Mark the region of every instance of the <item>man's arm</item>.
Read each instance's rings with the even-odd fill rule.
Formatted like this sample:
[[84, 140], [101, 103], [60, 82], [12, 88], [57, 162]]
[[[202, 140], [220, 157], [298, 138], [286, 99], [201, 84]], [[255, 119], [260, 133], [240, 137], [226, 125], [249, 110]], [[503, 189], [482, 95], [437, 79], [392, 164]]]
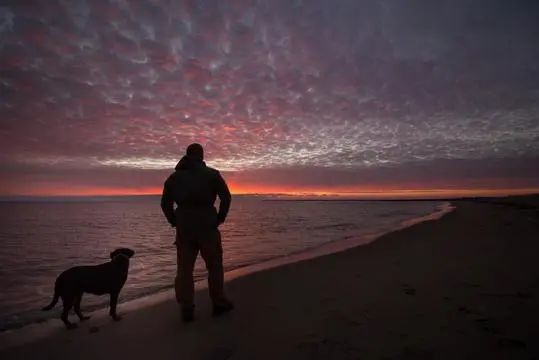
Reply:
[[230, 207], [231, 201], [231, 195], [227, 185], [225, 181], [219, 173], [217, 175], [217, 193], [219, 197], [220, 201], [219, 209], [218, 214], [218, 224], [222, 224], [225, 220], [227, 216]]
[[176, 221], [174, 211], [174, 205], [173, 207], [174, 201], [171, 192], [169, 188], [168, 179], [164, 185], [161, 201], [161, 208], [167, 220], [173, 228], [176, 226]]

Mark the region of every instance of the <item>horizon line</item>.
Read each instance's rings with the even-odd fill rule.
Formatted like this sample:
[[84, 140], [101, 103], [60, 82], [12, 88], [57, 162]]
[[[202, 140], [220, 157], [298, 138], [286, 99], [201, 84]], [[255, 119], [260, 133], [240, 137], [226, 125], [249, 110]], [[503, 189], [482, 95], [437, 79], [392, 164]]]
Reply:
[[[412, 199], [419, 200], [456, 199], [480, 197], [499, 197], [521, 195], [539, 195], [539, 188], [530, 188], [526, 189], [424, 189], [420, 190], [416, 189], [398, 189], [387, 191], [343, 192], [261, 192], [231, 192], [235, 196], [259, 196], [293, 198], [300, 198], [311, 197], [324, 199], [325, 198], [368, 200], [389, 200], [393, 199], [397, 200], [402, 199], [408, 200]], [[145, 193], [135, 192], [133, 193], [99, 194], [100, 193], [92, 194], [83, 193], [77, 194], [0, 194], [0, 201], [12, 199], [32, 199], [55, 198], [84, 198], [115, 197], [161, 196], [160, 192]]]

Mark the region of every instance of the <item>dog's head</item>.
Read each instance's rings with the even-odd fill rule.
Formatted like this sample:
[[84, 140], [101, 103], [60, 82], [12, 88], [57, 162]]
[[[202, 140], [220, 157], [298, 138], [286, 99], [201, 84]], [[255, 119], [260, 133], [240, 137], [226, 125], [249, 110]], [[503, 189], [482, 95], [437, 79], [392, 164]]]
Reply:
[[110, 258], [113, 260], [117, 259], [115, 258], [119, 258], [130, 259], [135, 253], [136, 252], [128, 248], [119, 248], [110, 253]]

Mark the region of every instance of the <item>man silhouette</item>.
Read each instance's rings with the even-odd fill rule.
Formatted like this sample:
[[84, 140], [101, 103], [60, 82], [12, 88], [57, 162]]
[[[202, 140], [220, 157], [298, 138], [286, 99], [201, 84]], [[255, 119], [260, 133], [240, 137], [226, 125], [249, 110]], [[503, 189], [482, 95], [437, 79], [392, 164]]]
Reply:
[[[161, 207], [167, 220], [176, 230], [177, 264], [177, 273], [175, 281], [176, 300], [181, 304], [183, 320], [187, 322], [194, 320], [194, 289], [193, 270], [199, 251], [205, 262], [208, 273], [209, 292], [213, 305], [213, 315], [218, 316], [233, 309], [233, 304], [225, 297], [223, 286], [224, 281], [221, 236], [217, 227], [225, 221], [231, 202], [231, 195], [226, 183], [218, 171], [207, 166], [203, 160], [204, 156], [203, 147], [199, 144], [195, 143], [188, 146], [185, 154], [175, 167], [175, 172], [169, 176], [165, 183], [161, 200]], [[217, 195], [220, 199], [219, 212], [213, 207]], [[178, 204], [175, 211], [173, 203]]]

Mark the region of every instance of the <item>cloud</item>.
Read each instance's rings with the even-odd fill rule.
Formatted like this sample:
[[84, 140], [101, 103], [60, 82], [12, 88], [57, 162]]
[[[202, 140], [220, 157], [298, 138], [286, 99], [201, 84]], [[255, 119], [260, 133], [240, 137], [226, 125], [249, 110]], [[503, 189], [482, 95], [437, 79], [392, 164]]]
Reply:
[[[187, 144], [196, 140], [206, 146], [210, 164], [232, 174], [268, 172], [287, 178], [279, 169], [325, 169], [363, 174], [387, 168], [404, 168], [409, 164], [423, 164], [434, 170], [446, 161], [496, 162], [501, 169], [510, 169], [515, 159], [535, 159], [539, 154], [539, 50], [532, 45], [539, 34], [535, 19], [539, 6], [529, 1], [512, 4], [502, 1], [452, 2], [450, 7], [426, 1], [394, 2], [342, 0], [335, 4], [324, 1], [183, 1], [169, 2], [78, 1], [67, 2], [15, 3], [0, 8], [0, 146], [2, 171], [15, 180], [18, 173], [8, 169], [23, 167], [49, 172], [66, 171], [75, 167], [92, 168], [96, 176], [111, 181], [110, 169], [148, 173], [171, 168]], [[297, 187], [308, 183], [308, 177], [297, 177]]]

